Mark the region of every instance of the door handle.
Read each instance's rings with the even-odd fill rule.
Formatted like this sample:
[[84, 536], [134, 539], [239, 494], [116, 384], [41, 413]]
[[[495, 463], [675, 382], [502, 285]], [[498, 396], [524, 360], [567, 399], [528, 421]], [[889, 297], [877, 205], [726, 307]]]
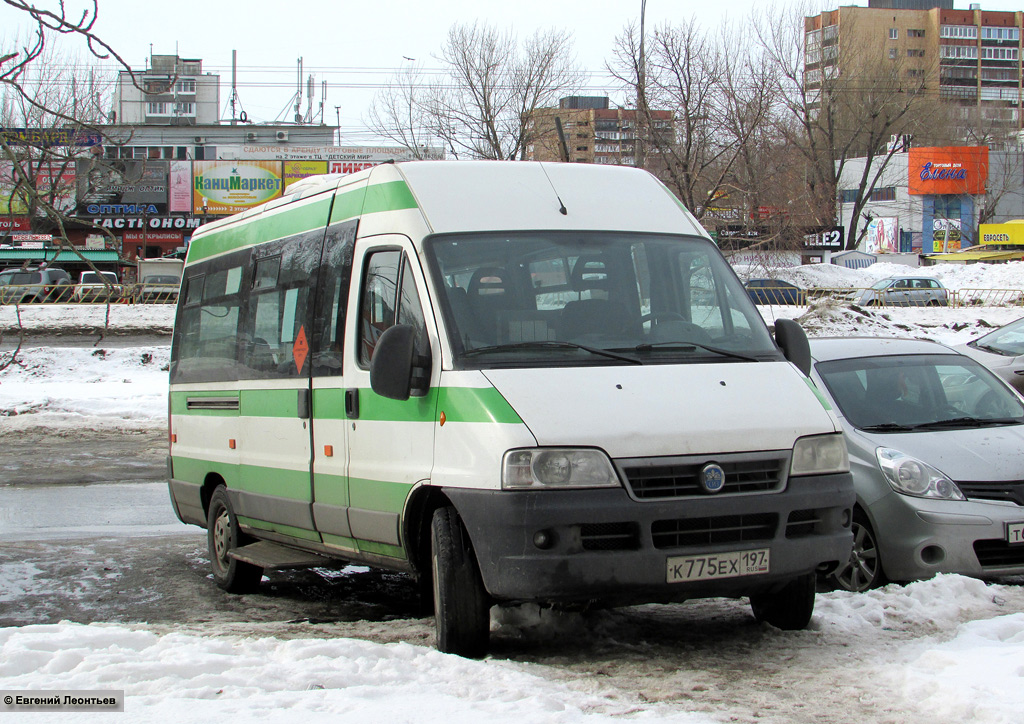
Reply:
[[310, 394], [310, 389], [298, 389], [297, 406], [297, 417], [300, 419], [310, 419], [311, 415]]
[[348, 419], [359, 419], [359, 392], [358, 388], [350, 388], [345, 391], [345, 414]]

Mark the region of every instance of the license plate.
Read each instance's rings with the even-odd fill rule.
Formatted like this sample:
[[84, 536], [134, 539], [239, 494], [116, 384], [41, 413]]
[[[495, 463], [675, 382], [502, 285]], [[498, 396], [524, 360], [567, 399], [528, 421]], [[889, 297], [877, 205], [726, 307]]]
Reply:
[[1008, 544], [1024, 544], [1024, 522], [1020, 522], [1018, 523], [1008, 523], [1006, 527], [1007, 539]]
[[756, 550], [729, 552], [709, 555], [702, 555], [671, 557], [667, 559], [667, 583], [707, 580], [746, 576], [769, 572], [769, 548]]

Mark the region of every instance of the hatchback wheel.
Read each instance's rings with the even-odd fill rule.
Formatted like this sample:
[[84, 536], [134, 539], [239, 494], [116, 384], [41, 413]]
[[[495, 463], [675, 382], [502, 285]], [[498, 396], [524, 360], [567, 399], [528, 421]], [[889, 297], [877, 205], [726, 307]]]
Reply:
[[854, 515], [852, 526], [854, 541], [849, 561], [829, 577], [831, 581], [838, 588], [853, 592], [861, 592], [882, 586], [886, 581], [881, 562], [876, 536], [866, 516], [858, 510]]

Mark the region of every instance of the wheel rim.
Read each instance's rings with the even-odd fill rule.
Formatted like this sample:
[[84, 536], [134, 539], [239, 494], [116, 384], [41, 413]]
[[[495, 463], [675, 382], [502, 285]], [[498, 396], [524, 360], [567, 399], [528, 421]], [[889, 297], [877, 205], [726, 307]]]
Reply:
[[213, 541], [215, 564], [221, 569], [226, 569], [228, 562], [228, 552], [230, 548], [230, 520], [226, 509], [221, 509], [215, 521], [213, 532]]
[[872, 532], [868, 526], [860, 522], [855, 521], [852, 525], [852, 531], [854, 535], [854, 542], [850, 558], [846, 566], [837, 572], [834, 577], [837, 582], [843, 589], [854, 592], [861, 592], [870, 589], [878, 578], [880, 567], [877, 545]]

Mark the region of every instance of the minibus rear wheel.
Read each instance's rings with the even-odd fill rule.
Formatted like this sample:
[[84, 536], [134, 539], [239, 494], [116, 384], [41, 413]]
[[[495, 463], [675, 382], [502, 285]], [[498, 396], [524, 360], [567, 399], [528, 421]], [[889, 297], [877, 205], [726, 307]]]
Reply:
[[240, 529], [225, 488], [222, 484], [214, 491], [209, 504], [207, 527], [209, 551], [213, 576], [218, 586], [230, 593], [247, 593], [255, 591], [258, 587], [262, 578], [263, 568], [238, 560], [229, 555], [230, 551], [243, 545], [245, 541]]
[[433, 590], [437, 645], [438, 650], [470, 658], [481, 658], [486, 655], [489, 641], [489, 601], [470, 540], [455, 509], [449, 506], [435, 510], [431, 521]]
[[782, 630], [802, 630], [809, 624], [813, 611], [816, 592], [816, 578], [814, 572], [799, 577], [791, 581], [778, 591], [750, 596], [751, 607], [756, 619], [770, 624]]

